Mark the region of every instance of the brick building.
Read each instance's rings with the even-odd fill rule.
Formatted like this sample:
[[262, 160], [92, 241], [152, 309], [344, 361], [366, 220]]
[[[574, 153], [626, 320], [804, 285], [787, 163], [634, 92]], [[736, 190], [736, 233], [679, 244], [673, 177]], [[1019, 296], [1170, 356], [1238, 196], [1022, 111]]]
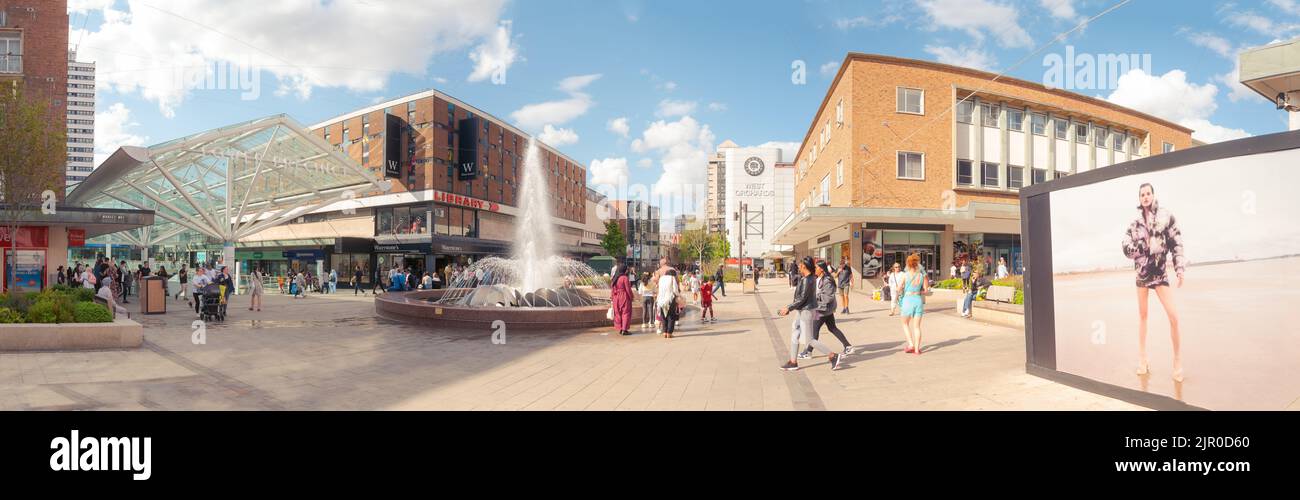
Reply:
[[[1020, 187], [1151, 155], [1192, 147], [1191, 129], [1098, 99], [1004, 76], [993, 83], [994, 74], [956, 66], [886, 56], [849, 53], [817, 111], [796, 158], [795, 214], [778, 229], [774, 243], [793, 245], [798, 255], [814, 255], [837, 263], [846, 260], [869, 277], [910, 253], [921, 254], [923, 266], [936, 277], [946, 277], [952, 262], [976, 256], [994, 262], [1003, 257], [1014, 272], [1021, 272], [1018, 193]], [[982, 256], [966, 255], [976, 241], [983, 246]]]
[[[0, 82], [21, 81], [28, 96], [48, 102], [50, 107], [50, 119], [58, 124], [56, 130], [64, 130], [66, 126], [66, 95], [68, 79], [68, 59], [69, 23], [66, 0], [0, 0]], [[66, 165], [51, 165], [62, 173]]]

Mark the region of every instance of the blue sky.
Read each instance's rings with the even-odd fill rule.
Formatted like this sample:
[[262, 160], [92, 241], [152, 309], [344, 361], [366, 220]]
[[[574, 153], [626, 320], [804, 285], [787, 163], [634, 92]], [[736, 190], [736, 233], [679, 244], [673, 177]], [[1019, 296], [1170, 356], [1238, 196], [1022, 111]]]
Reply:
[[[437, 88], [531, 131], [544, 131], [568, 155], [588, 165], [599, 181], [621, 178], [674, 194], [674, 186], [704, 182], [703, 157], [728, 138], [741, 145], [801, 141], [844, 53], [856, 51], [949, 62], [1000, 72], [1082, 21], [1122, 2], [1118, 0], [724, 1], [356, 0], [70, 0], [71, 43], [99, 66], [97, 147], [101, 156], [121, 144], [152, 144], [223, 125], [282, 112], [307, 125], [385, 99]], [[1150, 74], [1129, 75], [1114, 87], [1084, 91], [1197, 128], [1199, 139], [1214, 141], [1285, 130], [1285, 118], [1265, 100], [1232, 84], [1236, 50], [1300, 36], [1300, 1], [1284, 0], [1221, 2], [1133, 0], [1008, 71], [1010, 76], [1042, 82], [1045, 56], [1064, 53], [1066, 43], [1085, 54], [1151, 54]], [[259, 69], [258, 98], [241, 99], [241, 90], [208, 90], [174, 82], [177, 68], [211, 68], [219, 64]], [[792, 84], [792, 63], [806, 64], [806, 85]], [[496, 85], [489, 73], [504, 68], [505, 84]], [[609, 126], [621, 117], [627, 129]]]

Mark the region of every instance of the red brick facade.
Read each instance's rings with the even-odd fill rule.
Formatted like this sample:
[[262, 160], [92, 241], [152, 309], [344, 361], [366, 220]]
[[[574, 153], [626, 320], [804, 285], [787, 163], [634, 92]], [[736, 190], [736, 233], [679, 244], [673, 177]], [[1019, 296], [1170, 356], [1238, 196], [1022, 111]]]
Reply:
[[[326, 124], [315, 129], [330, 145], [344, 147], [347, 154], [380, 177], [384, 177], [385, 153], [385, 114], [391, 114], [401, 119], [400, 177], [390, 179], [395, 183], [394, 192], [434, 190], [469, 196], [509, 206], [517, 206], [528, 139], [492, 116], [479, 113], [437, 95], [421, 95], [392, 102], [387, 107]], [[586, 172], [584, 166], [544, 145], [539, 148], [540, 158], [549, 174], [554, 216], [578, 223], [586, 223]], [[472, 117], [478, 118], [478, 178], [471, 181], [459, 180], [455, 166], [468, 159], [461, 158], [459, 123]], [[348, 143], [343, 146], [345, 127]], [[368, 120], [369, 133], [363, 133]]]
[[[0, 28], [0, 32], [7, 36], [15, 36], [21, 39], [21, 74], [0, 73], [0, 81], [22, 80], [27, 96], [50, 102], [50, 119], [58, 124], [55, 130], [66, 131], [66, 99], [68, 72], [69, 19], [66, 0], [0, 0], [0, 9], [4, 23]], [[50, 166], [59, 170], [61, 177], [65, 170], [65, 164]]]

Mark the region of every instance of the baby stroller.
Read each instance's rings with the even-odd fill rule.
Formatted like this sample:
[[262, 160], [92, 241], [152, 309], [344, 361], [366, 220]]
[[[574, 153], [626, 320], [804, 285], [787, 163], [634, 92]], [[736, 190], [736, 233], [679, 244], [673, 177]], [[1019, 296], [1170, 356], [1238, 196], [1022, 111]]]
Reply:
[[202, 302], [201, 307], [200, 319], [204, 321], [216, 320], [221, 321], [225, 321], [225, 306], [220, 288], [217, 284], [212, 284], [201, 288], [201, 298]]

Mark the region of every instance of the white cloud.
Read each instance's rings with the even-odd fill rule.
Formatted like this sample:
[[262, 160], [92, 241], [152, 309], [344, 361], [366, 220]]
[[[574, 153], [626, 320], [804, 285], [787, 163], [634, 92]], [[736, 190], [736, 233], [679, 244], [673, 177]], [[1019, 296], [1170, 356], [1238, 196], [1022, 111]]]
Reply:
[[1279, 38], [1287, 38], [1300, 31], [1300, 24], [1294, 23], [1279, 22], [1273, 18], [1264, 16], [1253, 12], [1235, 12], [1228, 15], [1227, 20], [1231, 25], [1251, 30], [1261, 34]]
[[76, 12], [85, 13], [93, 11], [103, 10], [112, 6], [115, 0], [69, 0], [67, 5], [69, 14]]
[[675, 91], [678, 87], [677, 83], [673, 81], [669, 81], [660, 86], [664, 91], [670, 92]]
[[579, 141], [579, 136], [573, 129], [557, 128], [548, 124], [544, 126], [543, 131], [537, 136], [541, 141], [553, 147], [557, 147], [574, 144]]
[[728, 110], [728, 105], [724, 103], [716, 102], [712, 102], [708, 104], [708, 109], [715, 112], [723, 112]]
[[1191, 42], [1195, 45], [1209, 49], [1222, 57], [1227, 58], [1234, 59], [1237, 54], [1231, 42], [1219, 36], [1207, 33], [1191, 33], [1188, 37]]
[[590, 163], [589, 170], [591, 174], [591, 178], [588, 184], [592, 186], [599, 185], [606, 185], [619, 186], [623, 184], [629, 176], [629, 170], [626, 158], [607, 158], [602, 160], [594, 160]]
[[835, 75], [839, 69], [840, 63], [839, 61], [830, 61], [820, 66], [819, 71], [822, 76], [826, 77], [830, 77]]
[[630, 131], [630, 126], [626, 117], [621, 117], [609, 121], [607, 124], [607, 130], [612, 132], [625, 138], [629, 137]]
[[698, 103], [694, 101], [681, 101], [666, 99], [659, 103], [657, 112], [657, 116], [664, 117], [684, 116], [693, 113], [697, 107]]
[[122, 103], [114, 103], [105, 110], [95, 112], [95, 141], [94, 164], [98, 166], [113, 153], [122, 146], [149, 146], [149, 137], [137, 135], [130, 130], [140, 125], [130, 119], [131, 110]]
[[996, 59], [987, 52], [977, 47], [973, 48], [966, 46], [957, 47], [939, 46], [926, 46], [924, 50], [935, 57], [937, 61], [942, 63], [994, 72], [996, 65]]
[[653, 160], [647, 158], [643, 158], [637, 162], [637, 165], [642, 168], [649, 168], [653, 166]]
[[1150, 75], [1139, 69], [1134, 69], [1119, 78], [1117, 89], [1105, 99], [1111, 102], [1177, 123], [1194, 130], [1193, 138], [1209, 143], [1247, 137], [1249, 133], [1240, 129], [1232, 129], [1211, 123], [1209, 119], [1217, 109], [1216, 96], [1219, 89], [1212, 83], [1201, 85], [1188, 81], [1184, 71], [1172, 70], [1158, 77]]
[[505, 74], [508, 70], [519, 58], [519, 47], [514, 41], [511, 34], [512, 24], [509, 20], [501, 23], [489, 37], [469, 54], [469, 58], [476, 63], [473, 71], [468, 77], [469, 82], [478, 82], [486, 80], [497, 74]]
[[793, 162], [798, 152], [800, 146], [800, 142], [794, 142], [770, 141], [754, 147], [761, 148], [777, 148], [782, 151], [781, 158], [781, 162]]
[[896, 12], [892, 12], [884, 15], [863, 16], [839, 18], [834, 21], [835, 28], [842, 30], [849, 30], [859, 28], [875, 28], [889, 25], [904, 19], [902, 15]]
[[[213, 73], [219, 64], [268, 73], [280, 82], [279, 87], [305, 98], [313, 87], [342, 88], [363, 93], [383, 91], [394, 74], [426, 75], [433, 56], [466, 49], [496, 33], [505, 0], [396, 0], [381, 2], [323, 2], [319, 0], [284, 0], [270, 6], [263, 0], [175, 0], [163, 3], [123, 2], [103, 9], [102, 22], [93, 33], [74, 29], [69, 39], [81, 40], [79, 56], [97, 63], [97, 85], [124, 94], [137, 94], [158, 105], [163, 114], [170, 117], [198, 85], [183, 77]], [[90, 0], [74, 3], [69, 7], [90, 8], [108, 3]]]
[[517, 125], [527, 130], [534, 131], [539, 130], [546, 124], [557, 125], [566, 123], [586, 113], [595, 103], [591, 96], [581, 91], [587, 86], [602, 76], [598, 74], [569, 77], [562, 80], [558, 88], [570, 95], [568, 99], [526, 105], [510, 114]]
[[666, 219], [685, 213], [694, 213], [706, 195], [707, 167], [708, 156], [714, 151], [714, 135], [708, 125], [702, 124], [689, 116], [684, 116], [673, 122], [662, 120], [652, 123], [632, 145], [632, 149], [639, 153], [659, 153], [663, 172], [653, 187], [652, 194], [659, 199], [662, 217]]
[[1234, 66], [1232, 70], [1226, 73], [1215, 76], [1215, 80], [1219, 82], [1229, 89], [1228, 96], [1229, 100], [1234, 103], [1247, 99], [1256, 99], [1260, 98], [1259, 94], [1240, 82], [1240, 61], [1234, 60]]
[[1074, 0], [1040, 0], [1040, 4], [1049, 11], [1052, 17], [1069, 21], [1079, 20], [1080, 17], [1073, 5]]
[[931, 24], [930, 29], [946, 28], [964, 31], [978, 42], [982, 42], [986, 36], [992, 35], [1000, 46], [1012, 48], [1030, 47], [1033, 42], [1031, 37], [1019, 24], [1019, 11], [1014, 5], [1002, 4], [989, 0], [920, 0], [919, 5], [927, 12]]

